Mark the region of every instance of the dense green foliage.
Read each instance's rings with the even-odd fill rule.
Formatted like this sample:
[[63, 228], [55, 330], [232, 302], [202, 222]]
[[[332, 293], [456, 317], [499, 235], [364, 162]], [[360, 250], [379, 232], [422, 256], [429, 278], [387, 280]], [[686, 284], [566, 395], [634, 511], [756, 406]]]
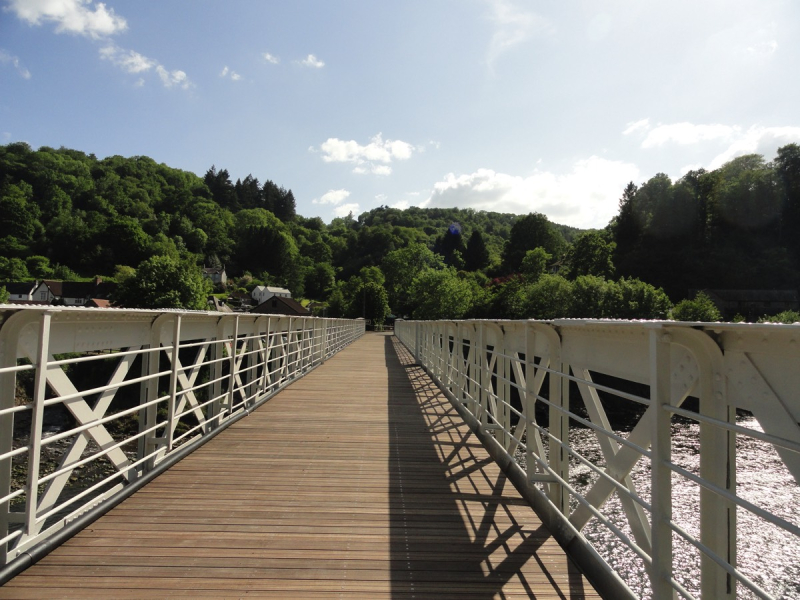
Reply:
[[10, 295], [8, 291], [4, 286], [0, 286], [0, 304], [2, 304], [8, 302]]
[[680, 302], [673, 308], [672, 314], [673, 320], [683, 321], [714, 322], [722, 320], [722, 316], [719, 310], [706, 293], [699, 292], [694, 299], [685, 299]]
[[210, 281], [204, 278], [199, 268], [191, 263], [183, 263], [169, 256], [153, 256], [140, 263], [134, 275], [123, 280], [115, 292], [114, 302], [128, 307], [137, 306], [152, 308], [182, 308], [200, 310], [205, 309], [207, 298], [211, 291]]
[[[632, 182], [622, 193], [619, 213], [605, 230], [586, 232], [552, 223], [538, 212], [522, 216], [462, 209], [376, 208], [360, 215], [334, 219], [330, 224], [297, 215], [293, 192], [269, 180], [262, 184], [252, 174], [233, 182], [228, 171], [212, 166], [202, 177], [160, 164], [147, 157], [110, 157], [103, 159], [76, 150], [44, 148], [34, 151], [23, 142], [0, 146], [0, 282], [38, 278], [71, 279], [100, 275], [115, 278], [120, 285], [116, 301], [129, 306], [204, 308], [208, 284], [201, 279], [200, 266], [226, 267], [232, 290], [263, 284], [287, 286], [295, 296], [326, 302], [330, 316], [365, 316], [379, 322], [391, 314], [421, 318], [667, 318], [673, 302], [689, 296], [689, 289], [787, 289], [800, 284], [800, 146], [783, 146], [770, 164], [758, 155], [741, 156], [713, 171], [691, 171], [675, 182], [660, 173], [639, 187]], [[693, 313], [698, 298], [675, 306], [674, 318]]]
[[615, 243], [614, 262], [619, 274], [641, 278], [664, 288], [674, 300], [685, 297], [690, 289], [796, 289], [800, 283], [800, 172], [800, 145], [791, 144], [778, 150], [777, 158], [768, 164], [761, 155], [740, 156], [714, 171], [691, 171], [674, 183], [665, 174], [658, 174], [638, 188], [631, 182], [622, 195], [619, 214], [609, 227]]

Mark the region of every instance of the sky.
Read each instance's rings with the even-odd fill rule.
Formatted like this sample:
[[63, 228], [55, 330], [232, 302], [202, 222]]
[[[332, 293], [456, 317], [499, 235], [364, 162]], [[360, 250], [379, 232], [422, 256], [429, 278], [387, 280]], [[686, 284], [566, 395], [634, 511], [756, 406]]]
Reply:
[[800, 140], [800, 6], [796, 0], [669, 0], [580, 0], [557, 2], [510, 0], [294, 0], [290, 2], [246, 0], [164, 0], [157, 2], [73, 0], [0, 0], [0, 144], [23, 141], [33, 146], [67, 147], [102, 156], [143, 156], [203, 176], [212, 165], [229, 171], [233, 181], [250, 175], [293, 190], [299, 215], [329, 220], [383, 206], [459, 207], [522, 214], [541, 211], [554, 222], [583, 228], [604, 227], [616, 213], [623, 188], [630, 180], [639, 185], [660, 172], [677, 179], [693, 168], [713, 169], [742, 154], [761, 153], [770, 161], [779, 147]]

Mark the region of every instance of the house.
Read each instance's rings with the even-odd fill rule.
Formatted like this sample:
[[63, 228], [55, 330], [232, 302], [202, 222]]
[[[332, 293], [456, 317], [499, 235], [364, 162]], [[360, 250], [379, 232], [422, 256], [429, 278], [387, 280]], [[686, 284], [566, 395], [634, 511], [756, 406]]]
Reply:
[[274, 296], [286, 298], [291, 298], [291, 293], [288, 289], [271, 286], [257, 286], [252, 290], [251, 295], [257, 306]]
[[797, 290], [739, 290], [708, 289], [704, 290], [690, 290], [690, 297], [694, 297], [700, 291], [705, 292], [721, 312], [725, 320], [732, 320], [737, 314], [744, 316], [746, 320], [752, 322], [765, 315], [776, 315], [782, 312], [790, 310], [796, 311], [800, 306], [800, 300]]
[[110, 300], [98, 298], [93, 298], [88, 300], [84, 306], [88, 308], [111, 308], [112, 306]]
[[0, 288], [4, 287], [9, 292], [9, 303], [13, 303], [16, 301], [33, 301], [34, 299], [33, 294], [37, 287], [37, 281], [33, 281], [31, 282], [0, 282]]
[[225, 285], [227, 282], [227, 276], [224, 265], [222, 268], [208, 267], [203, 267], [203, 276], [210, 279], [215, 285], [220, 284]]
[[85, 306], [92, 299], [100, 299], [107, 300], [116, 287], [115, 283], [104, 282], [99, 276], [93, 280], [85, 282], [43, 280], [32, 293], [34, 301], [52, 303], [56, 302], [68, 306]]
[[311, 316], [311, 312], [294, 299], [275, 295], [251, 310], [250, 313], [269, 314], [294, 316]]

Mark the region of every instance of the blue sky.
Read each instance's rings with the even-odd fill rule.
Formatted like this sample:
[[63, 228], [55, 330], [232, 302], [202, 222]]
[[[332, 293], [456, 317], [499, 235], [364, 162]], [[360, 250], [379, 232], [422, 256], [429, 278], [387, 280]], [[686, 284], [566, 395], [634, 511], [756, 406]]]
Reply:
[[770, 160], [779, 146], [800, 141], [800, 3], [792, 0], [617, 1], [411, 0], [384, 2], [353, 0], [242, 1], [170, 0], [155, 2], [72, 0], [0, 0], [0, 144], [23, 140], [33, 146], [70, 147], [103, 157], [143, 155], [202, 176], [211, 165], [229, 170], [233, 180], [250, 175], [293, 189], [299, 214], [326, 220], [380, 206], [454, 206], [513, 213], [543, 212], [556, 222], [581, 227], [604, 227], [615, 213], [625, 183], [641, 183], [661, 171], [676, 179], [691, 168], [715, 168], [738, 155], [759, 151]]

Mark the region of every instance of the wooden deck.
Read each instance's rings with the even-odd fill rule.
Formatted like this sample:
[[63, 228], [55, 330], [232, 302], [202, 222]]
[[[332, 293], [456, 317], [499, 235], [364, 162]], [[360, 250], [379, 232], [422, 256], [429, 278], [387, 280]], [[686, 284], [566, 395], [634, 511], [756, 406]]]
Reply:
[[0, 598], [89, 597], [113, 598], [182, 596], [308, 598], [599, 598], [500, 471], [445, 398], [394, 337], [384, 334], [369, 334], [270, 400], [252, 415], [235, 424], [0, 589]]

